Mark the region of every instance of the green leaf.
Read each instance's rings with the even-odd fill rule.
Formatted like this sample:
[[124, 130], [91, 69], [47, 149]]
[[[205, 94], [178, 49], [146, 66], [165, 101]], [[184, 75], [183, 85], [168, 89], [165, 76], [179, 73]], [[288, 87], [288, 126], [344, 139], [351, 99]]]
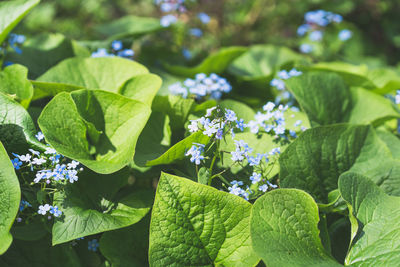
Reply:
[[210, 178], [211, 177], [209, 172], [208, 168], [204, 167], [201, 167], [199, 170], [197, 179], [198, 183], [202, 184], [207, 185]]
[[171, 95], [165, 96], [156, 96], [152, 106], [152, 110], [160, 112], [165, 113], [169, 116], [172, 130], [179, 129], [183, 128], [191, 111], [195, 107], [195, 103], [193, 99], [185, 99], [179, 96]]
[[139, 137], [137, 144], [134, 160], [135, 164], [139, 166], [145, 166], [147, 161], [157, 158], [167, 151], [171, 143], [171, 130], [169, 124], [169, 117], [163, 113], [159, 112], [152, 112], [152, 113], [145, 127]]
[[6, 151], [0, 141], [0, 143], [0, 210], [0, 255], [2, 255], [8, 248], [11, 244], [13, 239], [10, 233], [11, 226], [13, 225], [14, 221], [19, 209], [21, 195], [19, 182], [10, 159], [8, 156]]
[[237, 76], [242, 80], [251, 81], [249, 80], [269, 79], [284, 65], [303, 59], [303, 56], [287, 48], [270, 45], [256, 45], [251, 47], [248, 51], [233, 61], [228, 70], [230, 74]]
[[225, 71], [225, 70], [231, 63], [234, 60], [248, 50], [244, 47], [230, 47], [228, 48], [222, 48], [217, 52], [209, 56], [202, 62], [198, 65], [194, 67], [190, 67], [176, 66], [166, 65], [165, 67], [167, 71], [175, 75], [182, 76], [187, 78], [192, 77], [199, 73], [204, 73], [208, 74], [215, 73], [219, 74]]
[[7, 1], [0, 3], [0, 44], [3, 43], [7, 36], [12, 30], [22, 19], [24, 17], [28, 14], [30, 10], [38, 4], [41, 0], [17, 0], [15, 1]]
[[207, 144], [211, 138], [203, 134], [203, 132], [199, 131], [187, 137], [174, 145], [170, 148], [163, 154], [157, 158], [147, 162], [146, 166], [153, 166], [165, 164], [171, 164], [186, 158], [185, 154], [187, 150], [188, 150], [192, 147], [193, 143]]
[[149, 234], [150, 216], [146, 216], [139, 222], [131, 226], [125, 228], [104, 233], [100, 240], [100, 251], [114, 267], [123, 267], [127, 266], [136, 267], [149, 266], [148, 260]]
[[2, 71], [0, 73], [0, 92], [4, 93], [4, 94], [8, 95], [18, 101], [24, 108], [28, 108], [30, 102], [33, 95], [33, 89], [32, 85], [27, 78], [28, 70], [24, 67], [18, 64], [14, 64], [7, 67]]
[[155, 18], [148, 17], [126, 16], [106, 24], [100, 25], [95, 28], [98, 32], [108, 37], [109, 40], [115, 40], [125, 38], [135, 37], [141, 35], [150, 33], [164, 29], [161, 25], [159, 19]]
[[294, 189], [278, 189], [270, 192], [257, 199], [252, 209], [250, 223], [251, 235], [254, 251], [260, 256], [267, 266], [276, 267], [286, 266], [288, 267], [313, 266], [330, 266], [341, 266], [325, 250], [319, 237], [318, 221], [319, 223], [318, 208], [312, 197], [303, 191]]
[[143, 218], [149, 212], [152, 201], [152, 194], [146, 191], [140, 191], [124, 195], [119, 195], [118, 190], [128, 183], [129, 173], [126, 169], [120, 171], [111, 175], [101, 175], [89, 172], [80, 175], [78, 182], [68, 186], [65, 191], [57, 192], [54, 196], [54, 205], [57, 205], [63, 213], [63, 217], [55, 221], [52, 231], [52, 244], [54, 245], [66, 242], [82, 237], [125, 227], [134, 224]]
[[[142, 65], [131, 60], [125, 59], [118, 57], [108, 57], [104, 58], [76, 58], [66, 59], [49, 70], [37, 79], [40, 82], [45, 82], [49, 83], [48, 88], [55, 82], [55, 86], [60, 86], [59, 84], [70, 86], [83, 87], [87, 89], [100, 89], [112, 92], [118, 93], [126, 82], [133, 77], [138, 75], [147, 74], [148, 70]], [[41, 89], [39, 84], [35, 84], [35, 87]]]
[[253, 251], [251, 245], [249, 224], [251, 205], [241, 198], [228, 193], [175, 176], [162, 173], [157, 189], [150, 227], [150, 241], [149, 256], [150, 266], [165, 266], [169, 265], [186, 266], [255, 266], [259, 260]]
[[70, 158], [77, 160], [89, 168], [99, 173], [112, 173], [126, 166], [133, 158], [137, 140], [150, 115], [151, 111], [148, 106], [140, 102], [113, 93], [97, 90], [79, 90], [71, 93], [60, 93], [49, 102], [43, 110], [38, 120], [39, 125], [47, 141], [51, 145], [60, 153]]
[[[47, 70], [63, 60], [67, 58], [78, 56], [81, 57], [86, 57], [90, 56], [90, 52], [86, 49], [77, 44], [74, 40], [70, 40], [61, 34], [53, 34], [43, 33], [28, 39], [21, 47], [23, 53], [19, 54], [15, 52], [6, 53], [6, 60], [26, 66], [29, 70], [29, 79], [35, 79], [47, 71]], [[35, 91], [35, 99], [37, 99]]]
[[400, 198], [386, 195], [382, 190], [366, 177], [355, 173], [346, 173], [341, 176], [339, 180], [339, 189], [343, 198], [351, 207], [349, 212], [354, 216], [356, 220], [351, 220], [353, 233], [352, 244], [345, 261], [346, 265], [357, 266], [396, 266], [400, 261], [400, 255], [398, 252], [400, 248], [400, 227], [398, 223], [400, 219]]
[[324, 72], [310, 72], [286, 80], [287, 86], [308, 116], [312, 125], [325, 125], [343, 122], [348, 122], [360, 124], [380, 123], [386, 120], [399, 117], [400, 115], [395, 109], [389, 100], [381, 96], [364, 89], [354, 87], [349, 89], [340, 76], [334, 73]]
[[150, 106], [151, 106], [154, 98], [161, 86], [162, 82], [161, 78], [154, 74], [143, 74], [134, 77], [126, 82], [119, 93], [125, 96], [142, 102]]
[[18, 103], [8, 96], [0, 92], [0, 140], [9, 152], [20, 153], [25, 153], [28, 148], [32, 147], [45, 149], [45, 146], [38, 141], [34, 136], [37, 132], [34, 124], [30, 116], [26, 110]]
[[337, 188], [337, 181], [340, 175], [349, 170], [364, 174], [394, 195], [400, 195], [399, 186], [400, 181], [399, 177], [399, 163], [392, 158], [389, 150], [377, 136], [373, 128], [369, 126], [338, 124], [339, 125], [324, 126], [313, 128], [306, 131], [301, 135], [291, 144], [286, 149], [281, 155], [279, 160], [280, 166], [280, 185], [283, 187], [289, 187], [302, 189], [309, 193], [319, 202], [327, 203], [328, 199], [328, 193]]
[[376, 132], [378, 136], [386, 145], [390, 150], [394, 159], [400, 160], [400, 141], [398, 137], [391, 133], [387, 131], [378, 129]]

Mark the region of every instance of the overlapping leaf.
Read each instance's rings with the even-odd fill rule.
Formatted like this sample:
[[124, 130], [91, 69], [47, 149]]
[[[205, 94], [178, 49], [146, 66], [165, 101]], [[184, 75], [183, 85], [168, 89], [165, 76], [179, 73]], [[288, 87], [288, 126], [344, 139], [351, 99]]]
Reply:
[[0, 141], [0, 207], [0, 255], [6, 252], [11, 243], [13, 239], [10, 233], [10, 229], [13, 224], [19, 208], [20, 200], [21, 195], [19, 182], [17, 177], [14, 171], [14, 168], [3, 146]]
[[4, 70], [0, 72], [0, 92], [1, 92], [13, 98], [19, 102], [23, 107], [27, 108], [30, 102], [33, 95], [33, 89], [32, 85], [28, 79], [27, 80], [28, 69], [18, 64], [14, 64], [5, 68]]
[[236, 196], [178, 177], [163, 173], [159, 182], [155, 202], [153, 208], [150, 229], [150, 245], [149, 252], [150, 266], [178, 265], [183, 266], [213, 266], [217, 265], [232, 266], [254, 266], [259, 260], [253, 251], [251, 246], [249, 220], [251, 204]]
[[113, 93], [97, 90], [80, 90], [70, 93], [63, 92], [59, 94], [50, 101], [43, 111], [38, 120], [39, 125], [45, 135], [46, 141], [50, 144], [60, 153], [66, 156], [81, 162], [89, 168], [100, 173], [112, 173], [126, 166], [133, 158], [137, 140], [147, 121], [151, 112], [150, 108], [146, 105], [142, 103]]

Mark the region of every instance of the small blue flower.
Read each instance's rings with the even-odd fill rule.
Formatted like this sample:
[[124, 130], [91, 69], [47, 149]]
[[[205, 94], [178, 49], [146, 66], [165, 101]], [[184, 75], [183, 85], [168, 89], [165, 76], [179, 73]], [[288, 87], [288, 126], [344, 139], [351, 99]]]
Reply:
[[301, 44], [299, 49], [300, 51], [301, 52], [307, 54], [312, 52], [313, 50], [313, 46], [309, 44]]
[[51, 215], [52, 213], [55, 217], [59, 217], [63, 214], [62, 213], [58, 208], [57, 206], [51, 206], [50, 211], [49, 211]]
[[118, 52], [117, 55], [121, 57], [128, 58], [129, 58], [133, 57], [135, 53], [134, 52], [132, 49], [125, 49], [123, 50]]
[[309, 38], [312, 41], [317, 41], [317, 42], [322, 40], [323, 36], [323, 35], [322, 31], [314, 31], [310, 33]]
[[36, 137], [38, 141], [40, 141], [44, 139], [44, 137], [43, 133], [39, 131], [35, 136]]
[[279, 90], [284, 90], [285, 88], [285, 84], [282, 80], [274, 78], [274, 79], [271, 80], [270, 85], [277, 88]]
[[96, 239], [92, 239], [94, 240], [88, 241], [88, 250], [91, 251], [96, 252], [99, 246], [98, 240]]
[[45, 215], [46, 215], [47, 212], [50, 211], [51, 207], [49, 204], [44, 204], [46, 205], [40, 205], [39, 207], [38, 214]]
[[173, 24], [177, 22], [177, 17], [171, 14], [170, 14], [163, 16], [160, 21], [161, 26], [166, 27], [168, 27]]
[[19, 170], [21, 165], [22, 165], [22, 162], [18, 159], [20, 158], [14, 158], [12, 161], [12, 163], [15, 169], [18, 170]]
[[202, 12], [197, 15], [197, 16], [203, 24], [208, 24], [210, 21], [211, 20], [209, 15], [205, 13]]
[[339, 39], [342, 41], [346, 41], [352, 37], [352, 31], [351, 31], [347, 29], [344, 29], [340, 31], [338, 35]]
[[261, 181], [261, 174], [254, 172], [253, 173], [251, 177], [250, 175], [250, 179], [252, 182], [252, 184], [255, 184]]
[[185, 49], [182, 49], [182, 54], [184, 57], [184, 58], [188, 60], [192, 58], [193, 56], [191, 52], [187, 49], [183, 48]]
[[111, 45], [112, 49], [116, 50], [117, 51], [121, 50], [123, 47], [123, 46], [122, 42], [118, 40], [114, 40]]
[[264, 184], [264, 185], [259, 186], [259, 191], [266, 192], [268, 189], [268, 185]]
[[197, 37], [201, 37], [203, 34], [202, 30], [198, 28], [192, 28], [192, 30], [191, 28], [189, 32], [192, 36]]
[[204, 151], [204, 145], [202, 144], [196, 144], [198, 145], [197, 147], [194, 143], [191, 148], [185, 153], [185, 156], [191, 156], [190, 161], [196, 163], [194, 164], [198, 165], [202, 162], [201, 161], [205, 159], [205, 158], [202, 154]]
[[244, 131], [244, 127], [246, 127], [245, 123], [244, 125], [244, 120], [242, 119], [238, 120], [236, 120], [236, 129], [237, 127], [240, 131]]
[[103, 48], [99, 48], [99, 49], [91, 54], [91, 57], [95, 58], [104, 57], [113, 57], [114, 55], [107, 52], [107, 49]]
[[297, 34], [300, 36], [304, 36], [310, 29], [311, 28], [309, 24], [302, 24], [304, 25], [299, 26], [297, 30]]
[[225, 112], [225, 117], [227, 121], [232, 121], [232, 122], [237, 120], [237, 117], [235, 112], [229, 109], [225, 109], [226, 113]]

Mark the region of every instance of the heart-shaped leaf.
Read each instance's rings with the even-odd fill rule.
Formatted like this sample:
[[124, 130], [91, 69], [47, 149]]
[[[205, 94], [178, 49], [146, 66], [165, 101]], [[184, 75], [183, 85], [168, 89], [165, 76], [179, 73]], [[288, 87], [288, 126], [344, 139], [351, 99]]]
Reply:
[[52, 145], [59, 153], [79, 161], [94, 171], [101, 173], [112, 173], [126, 166], [133, 158], [137, 140], [147, 121], [151, 112], [150, 108], [146, 105], [140, 102], [113, 93], [97, 90], [80, 90], [70, 93], [63, 92], [59, 94], [50, 101], [43, 110], [38, 120], [39, 125], [48, 143]]
[[12, 163], [8, 156], [6, 151], [0, 141], [0, 199], [1, 203], [0, 208], [0, 255], [2, 255], [8, 248], [11, 244], [13, 238], [10, 232], [11, 227], [13, 224], [19, 208], [20, 201], [21, 195], [19, 182], [14, 170]]
[[251, 205], [241, 198], [189, 180], [168, 174], [162, 173], [158, 186], [152, 213], [150, 228], [150, 243], [149, 254], [150, 266], [165, 266], [173, 264], [181, 266], [255, 266], [259, 260], [252, 250], [250, 236], [250, 215]]

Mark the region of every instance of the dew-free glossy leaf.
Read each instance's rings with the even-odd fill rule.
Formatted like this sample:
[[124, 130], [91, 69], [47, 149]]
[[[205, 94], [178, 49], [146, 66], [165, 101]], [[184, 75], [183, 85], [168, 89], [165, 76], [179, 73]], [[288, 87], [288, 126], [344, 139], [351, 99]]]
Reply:
[[183, 266], [254, 266], [259, 260], [252, 250], [250, 236], [250, 215], [251, 205], [241, 198], [189, 180], [175, 176], [162, 173], [158, 186], [155, 201], [153, 208], [150, 229], [150, 243], [149, 254], [150, 266], [166, 266], [170, 265]]
[[169, 72], [175, 75], [182, 76], [188, 78], [193, 78], [196, 74], [200, 73], [204, 73], [208, 74], [215, 73], [219, 74], [225, 71], [225, 70], [231, 63], [234, 60], [248, 50], [244, 47], [230, 47], [228, 48], [222, 48], [217, 52], [209, 56], [202, 62], [198, 65], [194, 67], [173, 66], [169, 65], [165, 66], [168, 71]]
[[121, 196], [118, 194], [118, 190], [128, 183], [129, 173], [126, 169], [124, 169], [111, 175], [101, 175], [90, 172], [81, 175], [78, 182], [68, 186], [64, 192], [57, 192], [54, 197], [54, 205], [57, 205], [63, 213], [63, 217], [55, 221], [52, 231], [52, 241], [53, 245], [59, 244], [85, 236], [122, 228], [134, 224], [143, 218], [150, 210], [152, 194], [146, 191], [140, 191]]
[[320, 239], [318, 226], [319, 218], [317, 205], [311, 196], [303, 191], [295, 189], [278, 189], [270, 192], [264, 195], [257, 200], [252, 208], [250, 224], [252, 241], [254, 250], [262, 259], [267, 266], [275, 267], [285, 266], [290, 267], [313, 266], [317, 267], [324, 266], [328, 267], [341, 266], [325, 250]]
[[163, 29], [160, 23], [159, 19], [148, 17], [128, 16], [123, 17], [109, 23], [97, 26], [96, 29], [99, 33], [109, 37], [108, 40], [116, 40], [118, 39], [132, 37], [149, 33], [157, 31]]
[[23, 153], [31, 146], [38, 148], [44, 148], [44, 145], [37, 141], [34, 135], [35, 135], [37, 131], [33, 122], [30, 116], [26, 110], [18, 103], [10, 97], [0, 92], [0, 140], [8, 151], [10, 154], [11, 152], [18, 153]]
[[289, 187], [302, 189], [309, 193], [319, 202], [327, 203], [327, 197], [329, 192], [337, 188], [337, 181], [340, 175], [349, 170], [364, 174], [377, 183], [382, 187], [392, 191], [391, 194], [400, 195], [399, 186], [389, 186], [399, 184], [398, 164], [393, 159], [389, 150], [385, 145], [377, 136], [374, 130], [371, 126], [367, 126], [343, 124], [324, 126], [313, 128], [306, 131], [301, 135], [291, 144], [286, 149], [281, 155], [279, 160], [280, 166], [280, 185], [283, 187]]
[[171, 164], [186, 158], [185, 154], [187, 150], [188, 150], [192, 147], [193, 143], [207, 144], [211, 138], [199, 131], [187, 137], [181, 141], [177, 143], [170, 148], [163, 154], [161, 156], [146, 163], [147, 166], [153, 166], [167, 164]]
[[400, 116], [399, 112], [395, 109], [389, 100], [362, 88], [354, 87], [349, 89], [341, 77], [335, 73], [323, 72], [310, 72], [286, 80], [287, 86], [308, 116], [312, 125], [325, 125], [343, 122], [348, 122], [360, 124], [379, 123], [392, 118], [396, 118]]
[[150, 106], [151, 106], [154, 98], [161, 86], [162, 82], [161, 78], [154, 74], [143, 74], [134, 77], [126, 82], [124, 86], [121, 88], [120, 93], [125, 96], [142, 102]]
[[283, 47], [279, 47], [271, 45], [256, 45], [251, 47], [248, 51], [237, 58], [233, 61], [228, 70], [230, 74], [232, 74], [238, 77], [243, 80], [256, 80], [262, 78], [267, 78], [272, 75], [277, 71], [284, 65], [295, 61], [300, 60], [304, 57], [287, 48]]
[[107, 258], [114, 267], [123, 267], [127, 266], [136, 267], [149, 266], [148, 260], [149, 234], [150, 216], [146, 216], [139, 222], [131, 226], [121, 229], [107, 232], [103, 234], [100, 240], [100, 248], [102, 255]]
[[6, 151], [0, 141], [0, 255], [2, 255], [8, 248], [10, 246], [13, 239], [10, 233], [10, 229], [13, 224], [19, 208], [20, 200], [21, 195], [19, 182], [10, 159], [8, 156]]
[[[137, 75], [147, 74], [148, 72], [147, 68], [142, 65], [131, 60], [120, 58], [122, 57], [108, 57], [104, 58], [73, 58], [64, 60], [49, 70], [37, 79], [40, 82], [44, 82], [60, 84], [65, 84], [71, 86], [83, 87], [89, 89], [99, 89], [108, 91], [118, 93], [126, 81]], [[39, 83], [36, 87], [40, 86]]]
[[24, 67], [18, 64], [14, 64], [5, 68], [0, 73], [0, 92], [12, 97], [20, 103], [23, 107], [27, 108], [33, 95], [33, 89], [32, 85], [27, 78], [28, 70]]
[[349, 172], [341, 176], [339, 180], [339, 189], [343, 198], [351, 207], [350, 212], [357, 220], [351, 220], [353, 233], [352, 244], [345, 261], [346, 265], [357, 266], [396, 266], [400, 261], [400, 255], [398, 252], [400, 248], [400, 228], [399, 224], [400, 216], [400, 198], [386, 195], [382, 190], [366, 177], [358, 174]]
[[0, 5], [0, 45], [5, 40], [7, 36], [12, 30], [22, 19], [24, 17], [28, 14], [30, 10], [38, 4], [41, 0], [17, 0], [15, 1], [3, 1]]
[[43, 110], [38, 120], [39, 125], [48, 143], [52, 145], [58, 152], [68, 157], [79, 161], [89, 168], [99, 173], [112, 173], [126, 166], [133, 158], [137, 140], [147, 121], [151, 112], [150, 108], [146, 105], [140, 102], [113, 93], [97, 90], [79, 90], [71, 93], [64, 92], [59, 94], [50, 101]]

